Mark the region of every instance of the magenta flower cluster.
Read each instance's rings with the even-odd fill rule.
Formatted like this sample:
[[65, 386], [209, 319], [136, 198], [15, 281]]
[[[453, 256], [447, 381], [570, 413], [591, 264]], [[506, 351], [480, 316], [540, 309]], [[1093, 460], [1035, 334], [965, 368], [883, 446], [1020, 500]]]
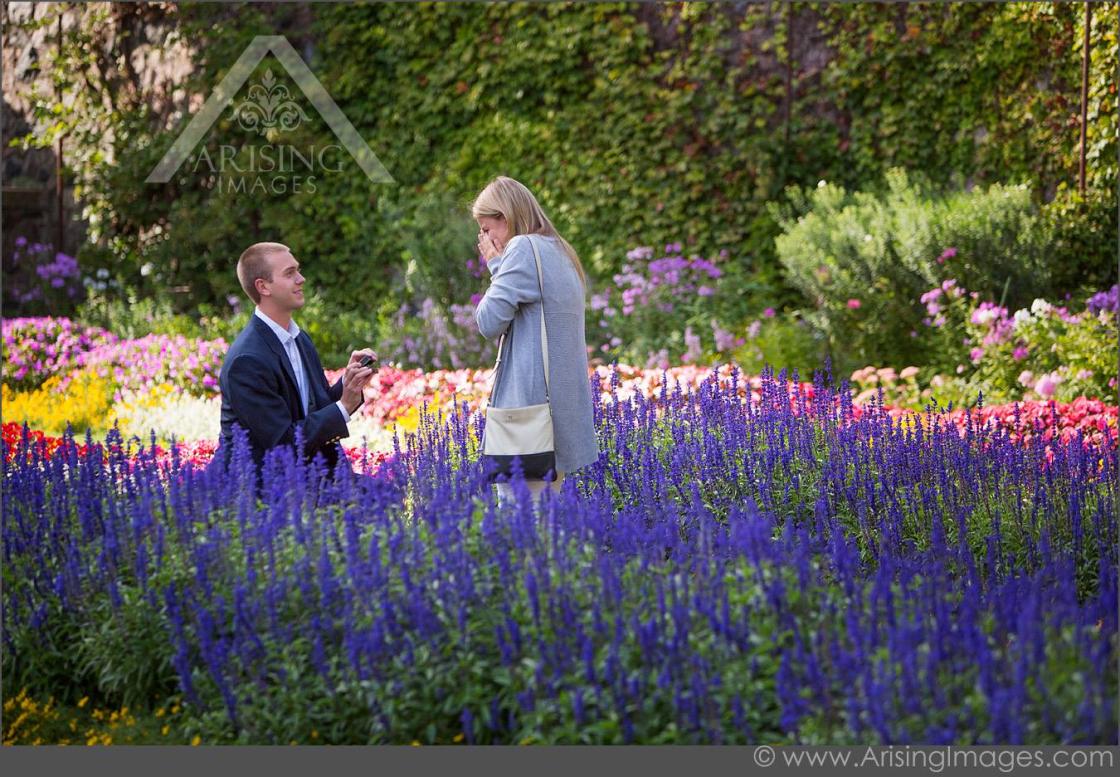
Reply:
[[82, 327], [67, 318], [43, 317], [5, 319], [1, 327], [4, 349], [4, 381], [16, 388], [35, 388], [52, 375], [68, 372], [76, 367], [80, 356], [95, 348], [116, 344], [120, 340], [112, 333], [96, 327]]
[[[78, 367], [85, 368], [113, 381], [120, 389], [141, 390], [169, 382], [194, 395], [207, 396], [219, 393], [218, 377], [228, 345], [224, 339], [201, 340], [180, 335], [149, 335], [142, 338], [107, 343], [80, 354], [76, 361]], [[64, 379], [62, 388], [68, 384], [68, 379]]]
[[959, 287], [954, 279], [948, 279], [939, 286], [932, 289], [921, 295], [920, 300], [926, 307], [928, 315], [923, 321], [926, 326], [941, 327], [947, 322], [943, 312], [943, 299], [947, 301], [960, 298], [965, 292]]

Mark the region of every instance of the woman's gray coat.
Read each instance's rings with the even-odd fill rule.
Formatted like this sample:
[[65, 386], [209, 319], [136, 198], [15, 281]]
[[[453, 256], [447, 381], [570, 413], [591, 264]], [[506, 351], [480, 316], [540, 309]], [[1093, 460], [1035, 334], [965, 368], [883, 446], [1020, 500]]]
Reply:
[[578, 274], [559, 240], [534, 233], [512, 237], [501, 255], [490, 260], [491, 284], [474, 312], [481, 335], [495, 341], [513, 324], [506, 339], [491, 403], [492, 407], [518, 407], [544, 403], [546, 396], [540, 330], [541, 295], [531, 240], [537, 245], [541, 261], [550, 370], [551, 399], [557, 470], [567, 474], [595, 461], [599, 455], [594, 425], [585, 336], [584, 289]]

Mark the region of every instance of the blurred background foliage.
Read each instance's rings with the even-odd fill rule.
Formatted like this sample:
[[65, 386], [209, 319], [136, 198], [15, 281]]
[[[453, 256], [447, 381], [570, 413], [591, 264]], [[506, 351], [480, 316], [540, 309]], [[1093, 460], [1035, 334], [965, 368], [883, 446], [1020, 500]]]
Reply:
[[[484, 289], [486, 280], [467, 267], [475, 252], [470, 198], [497, 173], [516, 177], [532, 189], [591, 271], [591, 294], [609, 287], [631, 248], [679, 242], [690, 256], [728, 255], [710, 316], [735, 333], [768, 307], [790, 314], [759, 353], [780, 366], [808, 367], [827, 354], [838, 364], [912, 358], [910, 296], [930, 280], [947, 240], [970, 258], [969, 288], [998, 300], [1103, 288], [1116, 276], [1116, 2], [1094, 4], [1088, 134], [1088, 192], [1077, 195], [1082, 4], [1024, 3], [790, 3], [198, 4], [90, 5], [58, 51], [43, 55], [62, 94], [34, 97], [36, 131], [21, 143], [49, 145], [62, 133], [91, 237], [77, 255], [84, 272], [112, 276], [78, 311], [87, 317], [145, 315], [151, 326], [223, 334], [246, 314], [232, 266], [242, 249], [255, 240], [281, 240], [294, 248], [314, 289], [315, 308], [303, 317], [333, 359], [367, 337], [392, 350], [404, 338], [424, 337], [425, 317], [401, 315], [429, 301], [445, 313]], [[397, 182], [371, 184], [344, 153], [340, 173], [321, 173], [299, 191], [229, 192], [198, 161], [202, 147], [216, 160], [226, 145], [238, 148], [238, 160], [278, 142], [310, 150], [336, 142], [326, 125], [272, 56], [259, 65], [253, 81], [270, 69], [304, 107], [308, 120], [284, 136], [248, 134], [227, 110], [170, 184], [145, 184], [145, 178], [254, 35], [286, 35]], [[152, 47], [187, 46], [193, 66], [174, 94], [158, 95], [102, 78], [97, 59], [120, 55], [125, 24]], [[845, 329], [846, 297], [814, 287], [813, 271], [823, 263], [841, 275], [859, 267], [845, 282], [880, 294], [884, 317], [874, 331]], [[842, 234], [847, 224], [874, 231], [874, 256]], [[51, 24], [50, 13], [14, 24]], [[612, 357], [644, 360], [622, 347]], [[813, 214], [814, 233], [797, 219]]]

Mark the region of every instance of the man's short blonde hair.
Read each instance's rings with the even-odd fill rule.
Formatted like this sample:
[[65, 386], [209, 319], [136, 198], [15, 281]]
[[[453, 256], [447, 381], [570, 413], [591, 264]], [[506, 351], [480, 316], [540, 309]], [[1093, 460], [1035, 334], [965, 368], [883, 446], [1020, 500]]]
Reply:
[[290, 250], [286, 245], [273, 242], [260, 242], [252, 245], [241, 254], [237, 264], [237, 276], [244, 291], [255, 304], [260, 304], [260, 294], [255, 285], [257, 278], [272, 282], [272, 270], [268, 257], [274, 253], [285, 252]]

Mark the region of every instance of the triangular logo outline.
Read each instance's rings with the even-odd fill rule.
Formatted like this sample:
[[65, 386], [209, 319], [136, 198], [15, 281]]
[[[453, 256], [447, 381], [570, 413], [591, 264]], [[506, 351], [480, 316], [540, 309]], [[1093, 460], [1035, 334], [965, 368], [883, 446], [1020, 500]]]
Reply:
[[397, 183], [392, 177], [285, 36], [256, 36], [175, 141], [146, 179], [144, 183], [166, 183], [174, 176], [193, 150], [234, 99], [259, 63], [272, 52], [370, 180], [377, 183]]

